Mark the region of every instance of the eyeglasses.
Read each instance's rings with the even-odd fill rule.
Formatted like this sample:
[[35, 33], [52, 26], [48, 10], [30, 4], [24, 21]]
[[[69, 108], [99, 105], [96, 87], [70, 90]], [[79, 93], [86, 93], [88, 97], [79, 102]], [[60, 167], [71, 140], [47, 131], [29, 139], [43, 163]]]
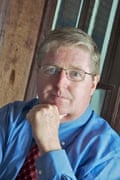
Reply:
[[62, 70], [64, 70], [66, 74], [67, 79], [72, 81], [76, 81], [76, 82], [84, 80], [86, 74], [91, 76], [95, 76], [96, 75], [91, 73], [85, 72], [85, 71], [78, 68], [71, 68], [65, 69], [61, 67], [59, 67], [55, 65], [44, 65], [40, 66], [40, 68], [41, 72], [45, 75], [43, 76], [54, 77], [55, 77], [60, 74]]

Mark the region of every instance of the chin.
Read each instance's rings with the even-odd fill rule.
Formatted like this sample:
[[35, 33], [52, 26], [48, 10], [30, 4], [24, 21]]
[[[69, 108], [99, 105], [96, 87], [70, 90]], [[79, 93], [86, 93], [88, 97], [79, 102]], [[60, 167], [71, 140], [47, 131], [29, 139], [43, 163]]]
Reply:
[[60, 115], [69, 114], [69, 110], [66, 109], [66, 108], [56, 105], [58, 109]]

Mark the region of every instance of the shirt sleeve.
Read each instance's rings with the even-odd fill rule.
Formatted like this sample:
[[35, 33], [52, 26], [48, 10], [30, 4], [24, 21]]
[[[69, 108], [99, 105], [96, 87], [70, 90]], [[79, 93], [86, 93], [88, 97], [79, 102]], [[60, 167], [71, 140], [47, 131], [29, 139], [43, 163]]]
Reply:
[[120, 178], [120, 155], [117, 156], [104, 161], [101, 160], [100, 162], [98, 159], [98, 163], [95, 166], [90, 168], [91, 167], [87, 168], [87, 167], [82, 169], [84, 173], [82, 175], [82, 173], [80, 174], [81, 171], [77, 170], [80, 171], [77, 173], [79, 174], [78, 176], [78, 180], [83, 180], [81, 179], [88, 180], [101, 180], [103, 179], [108, 180], [106, 179], [111, 180], [119, 180]]
[[56, 180], [82, 180], [82, 179], [86, 180], [109, 179], [111, 180], [120, 179], [120, 155], [116, 155], [116, 157], [107, 159], [102, 161], [101, 160], [95, 165], [94, 163], [94, 167], [83, 167], [82, 171], [78, 168], [77, 173], [77, 177], [75, 177], [75, 175], [72, 169], [66, 153], [64, 150], [60, 150], [56, 151], [52, 151], [41, 156], [37, 161], [37, 165], [38, 175], [39, 179]]
[[56, 150], [45, 154], [37, 160], [37, 165], [38, 175], [39, 179], [56, 180], [77, 180], [72, 169], [69, 161], [65, 151], [63, 150]]
[[[94, 168], [91, 172], [93, 179], [102, 179], [115, 180], [119, 180], [120, 178], [120, 153], [119, 156], [117, 156], [106, 161], [100, 165], [96, 166], [95, 169]], [[87, 177], [86, 179], [88, 179]]]

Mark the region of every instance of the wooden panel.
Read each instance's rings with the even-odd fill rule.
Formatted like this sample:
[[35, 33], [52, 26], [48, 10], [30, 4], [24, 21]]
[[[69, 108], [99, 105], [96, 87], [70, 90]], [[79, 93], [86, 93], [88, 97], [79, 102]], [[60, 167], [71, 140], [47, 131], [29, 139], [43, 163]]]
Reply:
[[39, 32], [38, 41], [36, 49], [36, 51], [34, 59], [32, 66], [29, 80], [28, 85], [26, 91], [25, 98], [23, 99], [27, 100], [31, 100], [30, 99], [35, 97], [37, 93], [36, 88], [36, 60], [35, 60], [37, 55], [39, 52], [39, 48], [38, 48], [41, 43], [41, 41], [43, 41], [46, 35], [51, 28], [52, 26], [54, 16], [56, 8], [57, 2], [57, 0], [47, 0], [45, 6], [44, 12], [42, 20], [42, 24]]
[[[3, 23], [1, 23], [0, 32], [2, 32], [0, 37], [0, 106], [9, 102], [17, 99], [22, 100], [24, 97], [25, 92], [29, 76], [29, 72], [31, 67], [32, 61], [34, 54], [36, 43], [41, 21], [42, 19], [42, 15], [44, 10], [45, 0], [10, 0], [2, 0], [0, 4], [2, 8], [0, 8], [0, 22], [5, 22], [3, 27]], [[4, 21], [3, 20], [4, 17]]]

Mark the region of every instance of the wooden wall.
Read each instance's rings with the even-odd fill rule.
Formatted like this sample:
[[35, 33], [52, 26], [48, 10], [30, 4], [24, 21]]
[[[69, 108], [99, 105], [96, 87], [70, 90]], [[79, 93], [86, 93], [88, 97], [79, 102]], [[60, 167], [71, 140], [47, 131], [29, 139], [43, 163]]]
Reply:
[[25, 93], [26, 89], [32, 62], [33, 59], [39, 31], [42, 20], [42, 17], [45, 5], [45, 0], [0, 0], [0, 106], [1, 106], [9, 102], [16, 100], [23, 100], [24, 98]]

